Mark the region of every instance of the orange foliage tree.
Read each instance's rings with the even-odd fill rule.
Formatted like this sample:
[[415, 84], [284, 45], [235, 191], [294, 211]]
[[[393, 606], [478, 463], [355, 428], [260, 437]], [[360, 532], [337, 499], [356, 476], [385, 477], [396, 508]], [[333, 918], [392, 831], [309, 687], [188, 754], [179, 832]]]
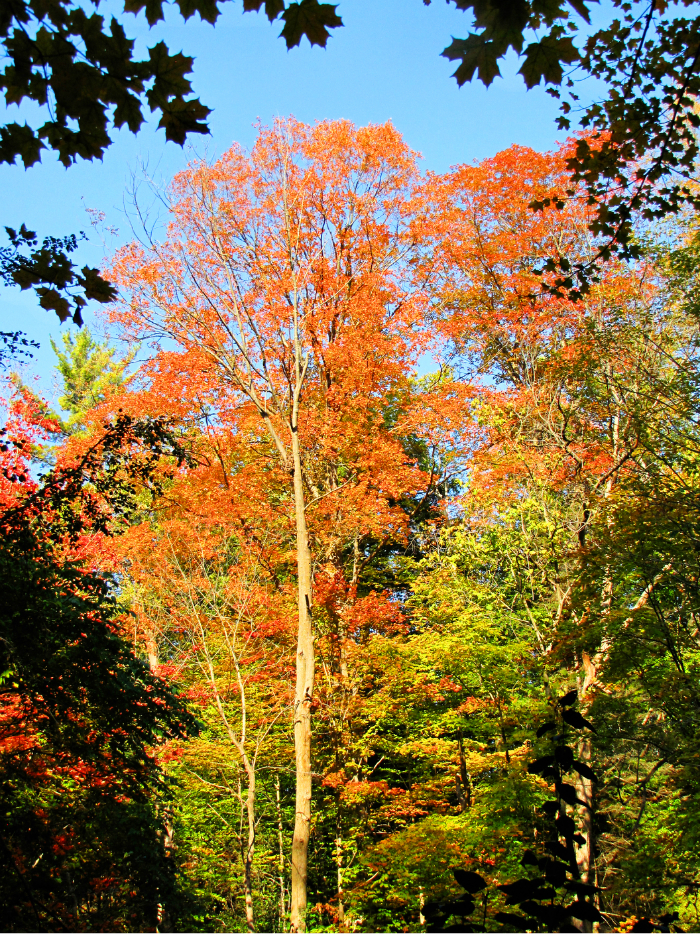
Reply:
[[[544, 278], [539, 270], [547, 256], [557, 256], [560, 269], [591, 260], [597, 249], [589, 234], [590, 208], [584, 199], [557, 203], [554, 193], [563, 186], [574, 142], [569, 141], [556, 152], [543, 154], [517, 146], [475, 166], [460, 166], [435, 182], [437, 196], [445, 205], [439, 219], [452, 233], [440, 239], [445, 300], [439, 325], [453, 357], [478, 386], [484, 442], [474, 461], [473, 490], [503, 508], [529, 495], [561, 503], [564, 545], [559, 546], [554, 626], [548, 631], [549, 652], [557, 639], [557, 625], [574, 614], [572, 603], [585, 567], [590, 529], [608, 523], [612, 491], [624, 481], [643, 474], [658, 456], [650, 439], [669, 414], [670, 330], [662, 281], [649, 262], [631, 268], [615, 261], [606, 264], [589, 293], [574, 303], [545, 288], [553, 283], [554, 263]], [[604, 635], [597, 649], [573, 662], [580, 685], [580, 702], [592, 704], [596, 681], [612, 648], [607, 628], [614, 583], [607, 569], [598, 585]], [[583, 842], [576, 857], [585, 881], [593, 868], [594, 834], [590, 808], [579, 808]], [[578, 798], [592, 806], [595, 791], [589, 779], [578, 777]], [[585, 761], [591, 756], [591, 741], [581, 740], [578, 756]], [[542, 212], [531, 211], [533, 199], [548, 205]]]
[[[348, 594], [379, 543], [407, 534], [411, 518], [401, 499], [418, 503], [435, 492], [442, 477], [406, 451], [405, 438], [418, 430], [430, 437], [451, 432], [459, 398], [446, 380], [421, 388], [411, 376], [429, 343], [425, 325], [435, 298], [424, 186], [413, 154], [390, 124], [357, 129], [347, 122], [326, 122], [310, 127], [289, 119], [261, 129], [250, 155], [235, 146], [213, 165], [197, 162], [176, 177], [170, 190], [170, 218], [164, 243], [132, 244], [117, 256], [110, 274], [119, 285], [121, 298], [111, 314], [131, 339], [163, 339], [162, 348], [145, 370], [143, 391], [128, 404], [197, 418], [210, 466], [199, 471], [207, 492], [196, 495], [208, 510], [237, 520], [248, 537], [265, 524], [287, 529], [293, 540], [297, 607], [296, 674], [293, 706], [296, 767], [296, 812], [292, 851], [291, 924], [295, 931], [304, 927], [311, 800], [311, 726], [315, 684], [314, 577], [322, 571], [325, 606], [330, 606], [329, 586]], [[342, 614], [335, 614], [339, 655], [347, 638]], [[344, 557], [352, 555], [349, 583]]]

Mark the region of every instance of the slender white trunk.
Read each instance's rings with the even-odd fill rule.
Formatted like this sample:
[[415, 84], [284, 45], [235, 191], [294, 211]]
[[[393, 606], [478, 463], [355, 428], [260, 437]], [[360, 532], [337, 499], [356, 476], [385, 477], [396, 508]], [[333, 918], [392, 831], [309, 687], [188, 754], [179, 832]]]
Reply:
[[305, 512], [305, 501], [298, 435], [294, 428], [292, 435], [292, 449], [294, 476], [294, 490], [298, 579], [298, 626], [294, 720], [295, 759], [296, 765], [296, 802], [291, 864], [291, 931], [305, 931], [305, 916], [307, 903], [308, 849], [310, 830], [312, 786], [311, 755], [312, 703], [315, 667], [312, 622], [312, 566]]
[[248, 786], [246, 800], [246, 807], [248, 827], [248, 836], [247, 843], [244, 847], [244, 882], [247, 931], [255, 932], [254, 917], [253, 892], [253, 881], [252, 876], [255, 841], [255, 804], [256, 782], [255, 772], [246, 755], [244, 762]]
[[276, 803], [278, 834], [278, 850], [279, 860], [278, 864], [280, 893], [279, 898], [279, 907], [280, 927], [283, 932], [285, 929], [286, 905], [285, 896], [284, 862], [283, 828], [281, 806], [279, 773], [276, 777], [275, 790], [276, 788]]

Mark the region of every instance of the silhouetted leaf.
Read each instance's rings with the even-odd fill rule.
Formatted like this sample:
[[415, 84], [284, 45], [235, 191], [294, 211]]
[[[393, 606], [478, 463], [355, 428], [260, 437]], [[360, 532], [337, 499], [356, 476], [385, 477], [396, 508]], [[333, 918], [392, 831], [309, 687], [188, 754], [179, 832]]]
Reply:
[[36, 291], [40, 298], [40, 303], [41, 307], [47, 310], [54, 310], [62, 323], [72, 317], [69, 303], [56, 289], [45, 287], [39, 287]]
[[40, 160], [40, 153], [44, 145], [33, 130], [26, 123], [22, 125], [11, 123], [0, 127], [0, 163], [14, 163], [19, 155], [26, 169]]
[[102, 303], [108, 303], [114, 301], [117, 296], [117, 292], [113, 285], [102, 277], [97, 269], [91, 268], [86, 266], [81, 269], [83, 276], [78, 278], [79, 283], [83, 286], [86, 299], [92, 299]]
[[430, 900], [423, 905], [422, 912], [428, 922], [444, 914], [443, 906], [440, 903]]
[[567, 783], [563, 782], [558, 786], [557, 790], [562, 800], [571, 805], [581, 804], [581, 805], [586, 806], [584, 801], [578, 798], [575, 788]]
[[528, 772], [531, 774], [538, 774], [545, 771], [548, 768], [555, 762], [555, 757], [552, 755], [547, 755], [537, 759], [528, 765]]
[[530, 915], [536, 918], [550, 930], [558, 930], [568, 917], [567, 911], [559, 905], [544, 905], [534, 901], [522, 903], [520, 907]]
[[593, 884], [581, 882], [580, 880], [571, 880], [565, 883], [565, 889], [575, 892], [578, 895], [584, 897], [588, 895], [592, 895], [600, 889]]
[[545, 857], [539, 861], [539, 867], [545, 873], [545, 877], [548, 883], [557, 887], [563, 885], [566, 881], [568, 872], [570, 868], [568, 862], [560, 862], [549, 857]]
[[280, 35], [284, 38], [288, 49], [298, 45], [305, 35], [311, 44], [325, 47], [330, 34], [328, 29], [342, 26], [342, 20], [336, 13], [336, 5], [321, 3], [316, 0], [300, 0], [289, 5], [282, 15], [285, 25]]
[[560, 813], [556, 817], [556, 826], [558, 834], [568, 839], [573, 837], [576, 831], [576, 826], [574, 821], [570, 816]]
[[591, 724], [578, 711], [570, 710], [564, 710], [562, 716], [565, 722], [577, 729], [587, 728], [593, 732], [595, 731]]
[[545, 844], [546, 849], [556, 857], [568, 863], [569, 859], [569, 852], [567, 848], [558, 841], [550, 841]]
[[521, 865], [525, 866], [530, 865], [534, 866], [538, 866], [538, 860], [534, 852], [530, 850], [526, 850], [521, 860]]
[[474, 894], [486, 888], [487, 884], [481, 875], [472, 871], [457, 868], [452, 870], [454, 877], [458, 884], [468, 891], [469, 893]]
[[484, 40], [482, 36], [472, 33], [465, 39], [454, 39], [450, 45], [442, 51], [442, 56], [451, 61], [461, 60], [461, 63], [453, 74], [460, 86], [471, 80], [476, 72], [484, 85], [488, 87], [493, 81], [495, 77], [500, 76], [499, 62], [499, 46], [492, 42]]
[[259, 11], [264, 4], [266, 14], [270, 22], [274, 21], [285, 9], [285, 5], [284, 0], [243, 0], [243, 7], [244, 11]]
[[525, 50], [525, 60], [519, 71], [523, 77], [528, 88], [532, 88], [539, 84], [542, 79], [547, 83], [560, 84], [563, 72], [562, 64], [570, 64], [579, 58], [579, 54], [569, 36], [550, 34], [538, 42], [530, 43]]
[[592, 769], [587, 765], [575, 759], [572, 763], [572, 768], [585, 778], [586, 778], [593, 782], [597, 783], [598, 779]]
[[513, 882], [497, 886], [498, 890], [503, 892], [506, 896], [508, 905], [515, 904], [522, 902], [535, 896], [536, 891], [543, 886], [544, 879], [520, 879]]
[[198, 133], [205, 134], [209, 133], [209, 129], [204, 120], [211, 111], [196, 99], [190, 100], [175, 99], [166, 103], [162, 107], [162, 116], [159, 122], [159, 127], [165, 128], [167, 139], [182, 145], [189, 133]]
[[446, 903], [445, 908], [447, 914], [452, 914], [460, 916], [468, 916], [475, 910], [475, 902], [468, 894], [462, 897]]
[[556, 760], [564, 770], [569, 769], [574, 760], [574, 755], [573, 751], [569, 746], [561, 745], [556, 747], [554, 754]]
[[657, 926], [649, 919], [645, 918], [641, 918], [636, 920], [633, 926], [629, 929], [632, 934], [650, 934], [655, 931]]

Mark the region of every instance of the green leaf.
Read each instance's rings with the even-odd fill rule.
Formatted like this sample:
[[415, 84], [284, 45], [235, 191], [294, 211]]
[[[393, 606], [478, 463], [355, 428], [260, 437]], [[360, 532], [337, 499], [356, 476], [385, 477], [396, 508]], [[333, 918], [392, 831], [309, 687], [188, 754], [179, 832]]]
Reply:
[[285, 25], [280, 35], [284, 38], [288, 49], [298, 46], [303, 36], [307, 37], [311, 45], [318, 45], [324, 48], [330, 35], [328, 29], [343, 26], [342, 20], [336, 13], [336, 5], [321, 3], [316, 0], [301, 0], [301, 2], [290, 4], [282, 15]]
[[55, 310], [62, 324], [71, 316], [69, 303], [56, 289], [44, 287], [41, 287], [36, 290], [40, 297], [40, 306], [48, 310]]
[[115, 300], [117, 296], [117, 292], [113, 285], [102, 277], [97, 269], [86, 266], [81, 269], [83, 276], [78, 278], [78, 282], [83, 286], [86, 299], [92, 299], [102, 303], [108, 303]]
[[26, 123], [22, 126], [16, 123], [10, 123], [0, 128], [0, 163], [4, 162], [14, 164], [18, 155], [21, 159], [26, 169], [40, 160], [40, 151], [45, 147], [34, 131]]
[[500, 77], [501, 73], [498, 64], [500, 47], [493, 42], [486, 41], [481, 35], [470, 33], [466, 39], [453, 39], [452, 43], [441, 54], [450, 61], [461, 60], [461, 63], [453, 74], [459, 86], [471, 81], [475, 73], [485, 86], [489, 87], [495, 77]]
[[569, 36], [554, 36], [550, 34], [538, 42], [532, 43], [525, 49], [525, 60], [519, 71], [529, 89], [539, 84], [542, 79], [547, 83], [560, 85], [563, 77], [562, 63], [571, 64], [579, 59], [579, 54]]
[[178, 99], [167, 102], [162, 108], [162, 116], [158, 126], [166, 130], [166, 139], [184, 145], [188, 133], [197, 133], [206, 134], [210, 132], [205, 120], [211, 110], [205, 106], [197, 99], [189, 100]]

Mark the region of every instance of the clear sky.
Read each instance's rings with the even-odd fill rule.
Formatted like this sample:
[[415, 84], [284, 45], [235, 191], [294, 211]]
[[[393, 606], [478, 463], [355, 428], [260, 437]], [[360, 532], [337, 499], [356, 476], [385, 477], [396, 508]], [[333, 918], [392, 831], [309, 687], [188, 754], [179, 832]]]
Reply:
[[[213, 110], [210, 120], [211, 135], [194, 139], [195, 153], [216, 157], [235, 141], [247, 146], [254, 140], [254, 123], [292, 114], [302, 121], [347, 118], [359, 125], [391, 120], [412, 148], [423, 154], [423, 166], [440, 172], [452, 165], [486, 158], [515, 143], [543, 150], [553, 147], [562, 134], [555, 129], [556, 104], [540, 87], [527, 92], [512, 60], [488, 91], [477, 82], [459, 89], [451, 75], [456, 65], [439, 56], [452, 37], [466, 37], [470, 18], [442, 0], [434, 0], [429, 7], [420, 0], [339, 0], [338, 11], [346, 25], [333, 31], [326, 50], [307, 45], [288, 51], [279, 36], [281, 22], [269, 24], [264, 14], [242, 13], [240, 2], [222, 3], [224, 13], [214, 28], [193, 18], [186, 25], [172, 10], [167, 23], [148, 31], [143, 17], [120, 16], [128, 35], [137, 38], [139, 52], [163, 38], [172, 52], [181, 51], [195, 58], [192, 80], [195, 93]], [[106, 251], [131, 238], [123, 199], [131, 179], [146, 164], [150, 175], [165, 182], [190, 158], [193, 150], [166, 143], [154, 120], [135, 137], [121, 130], [102, 162], [80, 163], [66, 170], [47, 152], [41, 163], [27, 170], [17, 166], [0, 165], [0, 226], [18, 227], [23, 221], [41, 236], [87, 231], [91, 242], [82, 245], [79, 260], [97, 265]], [[48, 390], [54, 359], [47, 336], [61, 333], [56, 316], [39, 308], [33, 293], [0, 287], [2, 330], [21, 329], [42, 345], [31, 367]], [[105, 246], [91, 226], [86, 208], [105, 213], [105, 225], [119, 229], [115, 237], [107, 236]], [[24, 111], [11, 107], [5, 119], [23, 121]], [[95, 316], [90, 309], [85, 317], [91, 325]]]

